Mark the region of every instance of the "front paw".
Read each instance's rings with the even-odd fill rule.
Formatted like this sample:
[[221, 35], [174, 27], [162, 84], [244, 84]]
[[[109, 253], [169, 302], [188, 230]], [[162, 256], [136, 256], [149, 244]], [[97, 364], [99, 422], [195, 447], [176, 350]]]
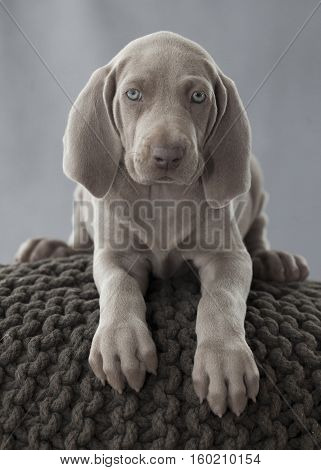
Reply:
[[122, 393], [126, 380], [131, 388], [137, 391], [141, 389], [145, 379], [145, 371], [156, 374], [157, 364], [157, 359], [156, 348], [148, 329], [147, 325], [139, 319], [126, 322], [115, 322], [107, 326], [103, 326], [99, 325], [93, 339], [89, 359], [89, 363], [93, 371], [103, 384], [107, 381], [112, 387], [120, 393]]
[[195, 391], [201, 402], [206, 398], [212, 411], [221, 418], [228, 407], [238, 416], [242, 413], [246, 406], [249, 397], [255, 402], [259, 387], [259, 373], [252, 352], [246, 342], [237, 338], [234, 341], [230, 340], [228, 342], [209, 340], [198, 345], [194, 360], [194, 366], [192, 375]]

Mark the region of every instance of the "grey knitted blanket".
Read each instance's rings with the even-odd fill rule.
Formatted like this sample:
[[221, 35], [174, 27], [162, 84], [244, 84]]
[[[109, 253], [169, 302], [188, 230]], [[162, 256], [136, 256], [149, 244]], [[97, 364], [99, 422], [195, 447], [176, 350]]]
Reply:
[[157, 377], [149, 375], [140, 394], [127, 388], [121, 396], [98, 381], [89, 368], [87, 361], [92, 338], [98, 323], [99, 312], [98, 295], [93, 281], [91, 256], [80, 256], [0, 268], [0, 440], [2, 449], [315, 449], [321, 447], [321, 284], [316, 282], [281, 284], [254, 281], [249, 295], [246, 322], [247, 338], [256, 358], [261, 374], [260, 391], [256, 405], [251, 402], [239, 418], [228, 411], [221, 420], [211, 413], [207, 403], [200, 404], [193, 390], [191, 375], [196, 338], [194, 332], [196, 309], [199, 299], [199, 285], [193, 275], [167, 282], [154, 280], [147, 295], [148, 321], [158, 350], [159, 364]]

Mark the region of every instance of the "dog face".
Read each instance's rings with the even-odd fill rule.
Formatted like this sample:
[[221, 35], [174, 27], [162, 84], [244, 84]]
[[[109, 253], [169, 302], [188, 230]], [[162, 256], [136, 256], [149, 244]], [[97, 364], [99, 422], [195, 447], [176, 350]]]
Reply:
[[96, 71], [78, 98], [70, 113], [64, 140], [64, 169], [67, 175], [82, 184], [96, 197], [103, 197], [108, 192], [118, 168], [119, 162], [123, 161], [131, 178], [138, 183], [148, 185], [157, 183], [190, 185], [202, 176], [206, 198], [216, 207], [224, 206], [233, 198], [249, 189], [250, 179], [249, 159], [250, 149], [250, 135], [248, 121], [233, 82], [222, 74], [209, 54], [197, 44], [173, 33], [161, 32], [138, 39], [130, 43], [106, 66]]
[[162, 40], [146, 43], [143, 53], [136, 53], [134, 44], [128, 51], [129, 59], [125, 58], [125, 64], [119, 75], [114, 105], [114, 114], [124, 150], [125, 165], [131, 177], [140, 184], [152, 184], [156, 182], [168, 183], [189, 184], [202, 174], [204, 165], [203, 149], [210, 115], [213, 111], [214, 99], [211, 83], [204, 66], [204, 61], [188, 47], [179, 56], [175, 42], [171, 47], [163, 48]]

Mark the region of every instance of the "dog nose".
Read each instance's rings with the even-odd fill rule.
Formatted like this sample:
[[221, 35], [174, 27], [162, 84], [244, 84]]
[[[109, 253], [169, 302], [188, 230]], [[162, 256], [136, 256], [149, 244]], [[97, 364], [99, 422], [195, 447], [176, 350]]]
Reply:
[[184, 151], [182, 147], [164, 147], [156, 146], [152, 148], [152, 157], [154, 160], [155, 164], [158, 168], [165, 169], [176, 169], [180, 165]]

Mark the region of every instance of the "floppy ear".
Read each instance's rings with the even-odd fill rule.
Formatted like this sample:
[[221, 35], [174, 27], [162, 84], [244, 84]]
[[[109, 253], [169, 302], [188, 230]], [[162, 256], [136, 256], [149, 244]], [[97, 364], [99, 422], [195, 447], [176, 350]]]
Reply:
[[251, 139], [249, 122], [245, 110], [233, 81], [227, 77], [218, 69], [218, 73], [215, 85], [215, 100], [213, 120], [213, 124], [210, 124], [209, 134], [205, 143], [204, 156], [206, 164], [204, 173], [202, 177], [206, 199], [214, 207], [218, 208], [226, 206], [232, 199], [246, 192], [250, 189], [251, 177], [250, 166]]
[[71, 179], [81, 184], [96, 197], [100, 198], [105, 196], [111, 186], [117, 171], [119, 160], [122, 153], [122, 147], [113, 118], [112, 104], [116, 86], [112, 64], [107, 65], [95, 71], [75, 102], [69, 114], [67, 125], [63, 140], [64, 149], [63, 162], [63, 168], [66, 175]]

